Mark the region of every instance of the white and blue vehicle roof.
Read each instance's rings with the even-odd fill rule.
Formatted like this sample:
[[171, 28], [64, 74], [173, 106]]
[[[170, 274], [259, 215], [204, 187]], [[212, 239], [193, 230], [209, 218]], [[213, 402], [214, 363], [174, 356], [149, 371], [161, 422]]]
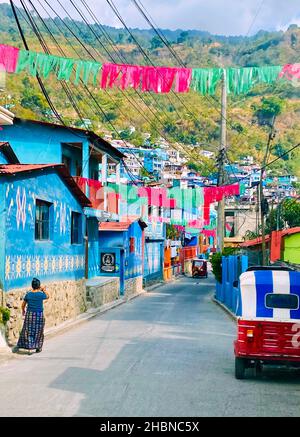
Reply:
[[299, 323], [300, 317], [300, 272], [296, 271], [277, 269], [255, 269], [244, 272], [240, 277], [240, 298], [239, 307], [237, 313], [240, 319], [251, 320], [268, 320]]

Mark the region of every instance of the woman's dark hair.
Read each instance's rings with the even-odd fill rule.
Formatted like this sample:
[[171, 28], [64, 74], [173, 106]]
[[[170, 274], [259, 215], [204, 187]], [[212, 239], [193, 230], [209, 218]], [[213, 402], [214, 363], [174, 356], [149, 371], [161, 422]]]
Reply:
[[35, 278], [33, 278], [32, 281], [32, 289], [36, 290], [40, 288], [41, 284], [39, 279]]

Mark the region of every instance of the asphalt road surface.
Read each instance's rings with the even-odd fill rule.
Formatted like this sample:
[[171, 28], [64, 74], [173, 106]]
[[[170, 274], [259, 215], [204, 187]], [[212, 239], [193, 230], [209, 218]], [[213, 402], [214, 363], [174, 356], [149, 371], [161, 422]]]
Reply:
[[211, 276], [208, 280], [184, 278], [159, 288], [97, 317], [67, 332], [46, 341], [42, 354], [19, 357], [0, 366], [0, 416], [7, 416], [219, 416], [300, 416], [300, 372], [295, 370], [267, 369], [260, 378], [250, 373], [245, 380], [239, 381], [234, 378], [233, 342], [235, 335], [235, 324], [221, 308], [212, 302], [214, 284]]

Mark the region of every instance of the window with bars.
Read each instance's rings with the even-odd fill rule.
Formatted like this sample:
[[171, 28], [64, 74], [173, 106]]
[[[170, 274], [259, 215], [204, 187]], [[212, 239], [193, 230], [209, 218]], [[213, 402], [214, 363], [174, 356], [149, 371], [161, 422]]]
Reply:
[[52, 204], [41, 200], [36, 199], [36, 204], [35, 227], [35, 239], [38, 240], [49, 240], [50, 238], [50, 208]]

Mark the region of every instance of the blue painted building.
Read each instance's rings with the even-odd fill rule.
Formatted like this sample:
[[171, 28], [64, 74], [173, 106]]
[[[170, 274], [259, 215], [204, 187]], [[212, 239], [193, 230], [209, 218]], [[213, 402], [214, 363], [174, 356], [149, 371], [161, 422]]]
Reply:
[[156, 222], [147, 222], [148, 227], [145, 231], [145, 242], [144, 265], [144, 282], [147, 283], [152, 281], [161, 280], [163, 279], [164, 259], [164, 247], [166, 236], [166, 227], [164, 223]]
[[[83, 129], [73, 128], [48, 123], [15, 118], [13, 125], [4, 126], [0, 133], [0, 164], [10, 163], [15, 164], [19, 162], [23, 164], [63, 164], [71, 176], [73, 176], [81, 189], [91, 202], [88, 208], [83, 211], [87, 218], [88, 254], [88, 268], [86, 274], [89, 278], [99, 275], [99, 246], [97, 226], [98, 222], [102, 220], [99, 208], [107, 209], [107, 203], [104, 199], [107, 182], [107, 169], [110, 162], [114, 162], [118, 168], [123, 155], [106, 141], [92, 132]], [[63, 190], [61, 193], [57, 192], [57, 199], [64, 199]]]
[[[168, 153], [164, 150], [159, 148], [147, 149], [149, 148], [132, 148], [118, 147], [119, 151], [126, 155], [127, 158], [125, 159], [127, 166], [131, 172], [134, 177], [138, 177], [141, 169], [141, 164], [150, 174], [159, 175], [164, 170], [165, 164], [169, 161], [169, 157]], [[122, 177], [127, 177], [126, 169], [122, 165], [122, 169], [121, 171]]]
[[120, 293], [123, 295], [128, 293], [129, 284], [136, 288], [139, 279], [142, 285], [143, 265], [143, 256], [144, 242], [143, 231], [146, 226], [144, 222], [140, 220], [135, 221], [119, 222], [104, 222], [99, 225], [100, 266], [100, 276], [116, 276], [120, 278]]
[[166, 163], [169, 159], [168, 153], [161, 149], [158, 148], [154, 149], [149, 149], [145, 155], [144, 162], [144, 166], [149, 173], [153, 173], [155, 175], [161, 175], [161, 173], [164, 169], [164, 167]]
[[0, 203], [1, 207], [0, 222], [0, 287], [5, 291], [26, 287], [30, 284], [32, 277], [39, 277], [43, 282], [63, 280], [76, 281], [85, 277], [85, 244], [84, 240], [86, 221], [83, 209], [91, 204], [79, 188], [63, 165], [0, 165]]
[[103, 139], [92, 132], [82, 129], [67, 127], [50, 123], [14, 118], [14, 125], [4, 126], [0, 132], [0, 141], [9, 143], [19, 161], [23, 164], [57, 164], [61, 163], [65, 164], [72, 176], [86, 178], [94, 180], [100, 180], [99, 169], [103, 164], [102, 156], [104, 155], [114, 162], [119, 163], [123, 156], [120, 152]]

